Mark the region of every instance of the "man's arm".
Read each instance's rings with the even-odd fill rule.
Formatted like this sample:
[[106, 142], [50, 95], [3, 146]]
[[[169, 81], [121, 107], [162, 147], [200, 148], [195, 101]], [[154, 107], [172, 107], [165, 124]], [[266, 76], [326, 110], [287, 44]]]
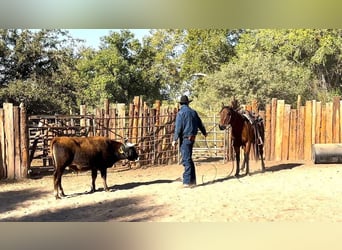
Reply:
[[204, 136], [207, 136], [207, 134], [205, 126], [204, 126], [202, 121], [198, 114], [197, 115], [197, 111], [196, 113], [198, 120], [198, 126], [200, 130]]

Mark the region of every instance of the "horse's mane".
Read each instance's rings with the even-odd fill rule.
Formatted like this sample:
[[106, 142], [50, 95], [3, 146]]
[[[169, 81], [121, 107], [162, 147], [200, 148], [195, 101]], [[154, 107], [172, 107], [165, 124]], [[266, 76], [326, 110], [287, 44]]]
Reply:
[[226, 108], [239, 113], [239, 111], [241, 108], [237, 99], [233, 98], [231, 102], [231, 105], [226, 105], [222, 104], [222, 108], [221, 111]]

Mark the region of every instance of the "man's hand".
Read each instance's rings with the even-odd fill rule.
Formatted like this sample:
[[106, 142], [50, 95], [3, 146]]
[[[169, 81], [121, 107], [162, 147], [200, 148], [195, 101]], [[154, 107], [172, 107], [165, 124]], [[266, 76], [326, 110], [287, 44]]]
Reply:
[[177, 143], [177, 141], [172, 141], [172, 147], [176, 147], [175, 146]]

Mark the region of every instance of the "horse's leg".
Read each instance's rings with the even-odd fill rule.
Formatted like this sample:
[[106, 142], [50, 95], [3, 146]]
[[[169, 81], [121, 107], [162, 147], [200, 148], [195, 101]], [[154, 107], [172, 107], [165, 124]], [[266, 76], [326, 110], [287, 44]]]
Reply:
[[236, 159], [236, 171], [235, 176], [237, 177], [239, 176], [240, 166], [240, 147], [238, 146], [234, 146], [235, 155]]
[[[243, 161], [240, 167], [240, 170], [244, 171], [246, 166], [246, 160], [245, 153], [244, 153]], [[245, 146], [242, 146], [242, 147], [244, 151], [245, 152], [246, 150]]]
[[246, 175], [249, 175], [249, 156], [251, 148], [251, 144], [252, 146], [251, 142], [247, 142], [245, 147], [244, 158], [244, 162], [246, 166]]
[[263, 145], [259, 145], [259, 155], [261, 160], [261, 164], [262, 172], [265, 172], [266, 168], [265, 170], [265, 166], [263, 154]]

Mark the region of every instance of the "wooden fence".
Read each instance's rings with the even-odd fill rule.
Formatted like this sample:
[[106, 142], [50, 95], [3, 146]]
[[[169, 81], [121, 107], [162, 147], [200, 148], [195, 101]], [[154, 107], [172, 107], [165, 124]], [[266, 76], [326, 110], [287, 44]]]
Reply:
[[[50, 165], [48, 148], [50, 139], [57, 135], [80, 136], [102, 135], [118, 140], [125, 138], [132, 142], [137, 144], [141, 160], [141, 165], [168, 164], [178, 162], [178, 150], [171, 147], [172, 139], [177, 108], [161, 107], [160, 101], [156, 101], [152, 109], [139, 97], [135, 97], [133, 103], [127, 107], [123, 104], [110, 104], [105, 102], [104, 107], [96, 109], [94, 114], [87, 114], [86, 107], [81, 105], [79, 115], [67, 116], [33, 116], [27, 117], [25, 107], [16, 107], [9, 103], [4, 103], [0, 113], [0, 179], [13, 179], [26, 178], [35, 153], [41, 149], [43, 159], [46, 165]], [[316, 100], [306, 101], [303, 106], [299, 97], [297, 107], [291, 107], [282, 100], [272, 99], [271, 103], [267, 104], [265, 110], [258, 110], [256, 102], [245, 106], [245, 108], [257, 112], [265, 119], [265, 161], [285, 161], [312, 160], [312, 144], [323, 143], [342, 143], [342, 107], [340, 97], [335, 97], [332, 101], [324, 104]], [[231, 160], [232, 152], [229, 141], [224, 141], [231, 136], [216, 134], [204, 142], [211, 148], [215, 147], [216, 152], [222, 153], [227, 160]]]
[[312, 145], [321, 143], [326, 144], [342, 142], [342, 107], [340, 97], [334, 97], [332, 101], [324, 104], [318, 101], [313, 100], [305, 102], [305, 105], [301, 105], [301, 101], [299, 96], [297, 106], [293, 108], [282, 100], [272, 99], [271, 103], [266, 105], [265, 116], [266, 131], [265, 138], [265, 160], [285, 161], [308, 160], [312, 160]]
[[145, 166], [157, 164], [167, 164], [177, 162], [177, 149], [171, 147], [171, 143], [174, 129], [174, 124], [177, 108], [160, 107], [161, 101], [155, 101], [154, 107], [150, 108], [140, 97], [135, 97], [133, 103], [128, 105], [122, 104], [110, 104], [107, 100], [102, 108], [98, 108], [91, 112], [87, 112], [87, 107], [82, 105], [80, 108], [80, 115], [35, 115], [28, 118], [28, 126], [30, 146], [30, 161], [32, 166], [39, 160], [43, 160], [43, 167], [52, 167], [51, 161], [49, 161], [49, 147], [51, 139], [56, 136], [105, 136], [118, 141], [124, 142], [125, 139], [132, 143], [137, 144], [137, 148], [139, 152], [139, 166]]
[[26, 122], [27, 118], [26, 114], [26, 110], [24, 107], [20, 107], [15, 106], [11, 103], [4, 103], [2, 109], [0, 109], [0, 179], [18, 179], [27, 177], [28, 169], [28, 150], [27, 129]]

